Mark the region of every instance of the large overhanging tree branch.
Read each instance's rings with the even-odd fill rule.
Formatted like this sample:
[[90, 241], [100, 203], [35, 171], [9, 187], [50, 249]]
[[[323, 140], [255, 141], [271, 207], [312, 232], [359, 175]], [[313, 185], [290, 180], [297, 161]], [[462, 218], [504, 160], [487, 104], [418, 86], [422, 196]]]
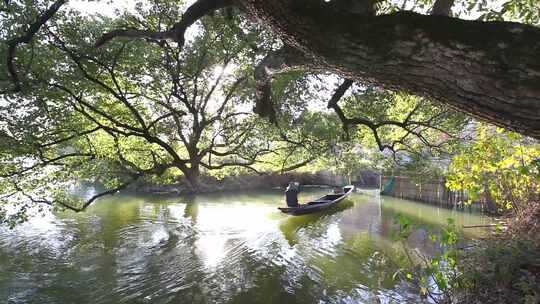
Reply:
[[282, 38], [285, 43], [302, 53], [305, 57], [313, 59], [313, 65], [355, 81], [374, 84], [387, 88], [403, 90], [416, 95], [425, 96], [477, 117], [536, 138], [540, 138], [540, 60], [537, 55], [540, 51], [540, 29], [528, 25], [510, 22], [491, 22], [469, 21], [441, 16], [428, 16], [410, 12], [400, 12], [387, 15], [375, 16], [334, 10], [322, 1], [274, 0], [270, 1], [256, 0], [244, 0], [243, 6], [248, 14], [267, 25]]

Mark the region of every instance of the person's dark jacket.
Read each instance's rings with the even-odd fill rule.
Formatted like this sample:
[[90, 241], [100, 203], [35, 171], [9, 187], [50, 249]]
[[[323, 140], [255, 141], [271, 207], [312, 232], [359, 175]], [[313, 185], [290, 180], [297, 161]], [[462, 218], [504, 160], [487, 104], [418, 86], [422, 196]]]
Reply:
[[285, 192], [286, 198], [286, 202], [289, 207], [299, 207], [298, 200], [299, 186], [295, 183], [290, 183]]

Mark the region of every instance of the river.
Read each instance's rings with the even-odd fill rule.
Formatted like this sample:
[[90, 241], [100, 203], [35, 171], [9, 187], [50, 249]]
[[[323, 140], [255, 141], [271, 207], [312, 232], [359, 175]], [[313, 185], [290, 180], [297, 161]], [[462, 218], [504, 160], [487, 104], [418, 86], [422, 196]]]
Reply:
[[[101, 199], [83, 213], [64, 212], [50, 213], [34, 218], [12, 230], [0, 227], [0, 302], [15, 303], [309, 303], [417, 303], [418, 292], [392, 277], [397, 268], [392, 259], [403, 245], [393, 239], [396, 228], [393, 219], [396, 214], [402, 213], [421, 223], [434, 227], [444, 225], [447, 218], [453, 218], [458, 226], [487, 223], [489, 218], [477, 214], [443, 209], [428, 205], [394, 198], [355, 194], [335, 208], [322, 213], [293, 217], [282, 214], [276, 209], [283, 201], [282, 191], [275, 190], [238, 193], [224, 193], [172, 198], [123, 194]], [[407, 245], [427, 254], [436, 250], [424, 229], [417, 229], [408, 240]], [[300, 195], [300, 202], [327, 193], [325, 189], [309, 189]], [[465, 229], [466, 237], [476, 237], [482, 231]]]

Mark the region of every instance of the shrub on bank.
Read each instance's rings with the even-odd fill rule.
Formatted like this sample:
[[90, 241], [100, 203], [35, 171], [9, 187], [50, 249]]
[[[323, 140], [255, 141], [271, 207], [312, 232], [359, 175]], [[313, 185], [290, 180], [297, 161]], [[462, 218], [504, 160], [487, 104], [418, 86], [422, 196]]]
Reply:
[[[404, 246], [408, 260], [408, 267], [399, 269], [398, 275], [415, 287], [432, 302], [441, 303], [523, 303], [527, 304], [540, 303], [540, 203], [529, 203], [525, 209], [519, 215], [508, 219], [507, 229], [503, 230], [499, 228], [489, 237], [471, 242], [465, 246], [460, 239], [455, 226], [452, 221], [438, 233], [431, 233], [433, 241], [442, 249], [433, 256], [420, 255], [415, 251]], [[399, 216], [395, 218], [400, 227], [400, 233], [401, 238], [407, 238], [415, 224], [409, 219]]]
[[524, 216], [511, 219], [507, 230], [481, 241], [470, 251], [465, 253], [458, 266], [462, 275], [461, 280], [465, 283], [461, 291], [460, 303], [540, 303], [540, 203], [533, 203], [523, 212]]

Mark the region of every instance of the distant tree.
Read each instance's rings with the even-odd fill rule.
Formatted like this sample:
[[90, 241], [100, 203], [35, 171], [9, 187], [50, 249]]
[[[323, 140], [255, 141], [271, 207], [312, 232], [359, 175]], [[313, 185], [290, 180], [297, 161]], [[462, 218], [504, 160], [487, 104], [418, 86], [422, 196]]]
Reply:
[[[34, 45], [34, 54], [40, 54], [40, 59], [30, 63], [27, 79], [33, 79], [33, 85], [4, 94], [0, 109], [1, 162], [0, 178], [3, 188], [0, 204], [20, 203], [23, 207], [28, 203], [60, 204], [77, 211], [85, 208], [99, 197], [119, 191], [139, 180], [172, 181], [183, 179], [193, 191], [205, 190], [199, 180], [200, 172], [236, 167], [258, 172], [257, 164], [263, 160], [270, 170], [282, 172], [300, 167], [313, 159], [312, 143], [291, 141], [283, 132], [274, 131], [272, 125], [252, 113], [250, 104], [254, 96], [249, 59], [256, 55], [246, 44], [245, 36], [238, 37], [231, 24], [240, 20], [217, 16], [203, 20], [200, 31], [181, 49], [163, 41], [150, 44], [140, 41], [118, 41], [96, 51], [92, 42], [107, 28], [115, 27], [124, 20], [81, 16], [73, 11], [57, 16], [41, 33], [43, 39]], [[82, 201], [69, 196], [67, 189], [76, 180], [104, 183], [106, 190]], [[162, 27], [175, 6], [158, 6], [147, 9], [140, 7], [137, 12], [149, 20], [147, 26]], [[254, 38], [248, 43], [258, 43]]]

